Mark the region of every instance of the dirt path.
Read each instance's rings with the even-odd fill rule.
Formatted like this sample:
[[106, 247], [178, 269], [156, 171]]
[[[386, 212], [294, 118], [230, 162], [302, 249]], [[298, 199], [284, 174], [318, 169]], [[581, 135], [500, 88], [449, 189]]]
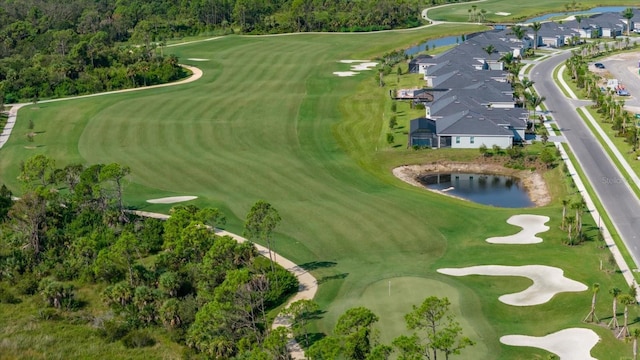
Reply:
[[[312, 300], [316, 293], [318, 286], [317, 280], [307, 271], [290, 260], [272, 252], [277, 263], [292, 273], [298, 278], [299, 284], [298, 292], [287, 302], [285, 308], [288, 308], [290, 304], [299, 300]], [[305, 360], [304, 352], [293, 336], [287, 346], [292, 359], [295, 360]], [[283, 326], [291, 328], [291, 320], [286, 316], [281, 313], [275, 319], [271, 329], [274, 329]], [[164, 214], [140, 211], [133, 211], [136, 215], [164, 220], [168, 219], [169, 215]], [[229, 236], [239, 242], [245, 242], [249, 240], [236, 234], [223, 230], [215, 229], [215, 233], [220, 236]], [[269, 255], [266, 247], [254, 243], [254, 245], [262, 256], [268, 257]]]
[[[85, 95], [38, 101], [38, 103], [47, 103], [65, 101], [87, 98], [92, 97], [109, 95], [129, 92], [153, 89], [163, 87], [180, 85], [196, 81], [203, 76], [203, 71], [196, 67], [185, 65], [180, 65], [183, 67], [191, 71], [192, 75], [185, 79], [175, 82], [150, 86], [118, 90]], [[33, 103], [18, 103], [5, 106], [10, 107], [8, 120], [0, 136], [0, 150], [8, 140], [16, 123], [18, 110], [22, 107], [27, 105], [31, 105]]]

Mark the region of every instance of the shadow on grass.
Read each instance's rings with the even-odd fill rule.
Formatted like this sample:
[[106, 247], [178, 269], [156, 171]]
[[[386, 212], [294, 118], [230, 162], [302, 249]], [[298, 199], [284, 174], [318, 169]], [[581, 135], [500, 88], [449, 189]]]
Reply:
[[316, 269], [333, 267], [337, 265], [337, 263], [336, 262], [328, 261], [315, 261], [306, 263], [298, 265], [302, 268], [308, 271], [314, 270]]
[[346, 273], [342, 273], [340, 274], [332, 275], [323, 277], [318, 280], [317, 283], [320, 284], [324, 283], [328, 281], [335, 280], [340, 280], [345, 278], [350, 274]]
[[397, 148], [402, 147], [402, 144], [397, 144], [392, 146], [394, 147], [392, 148]]

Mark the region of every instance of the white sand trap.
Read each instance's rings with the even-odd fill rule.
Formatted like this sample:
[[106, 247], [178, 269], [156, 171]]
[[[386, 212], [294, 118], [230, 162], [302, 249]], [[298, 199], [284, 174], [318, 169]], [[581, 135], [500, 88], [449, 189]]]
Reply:
[[197, 198], [197, 196], [178, 196], [174, 197], [167, 197], [163, 198], [151, 199], [147, 200], [148, 203], [157, 204], [170, 204], [188, 201], [193, 200]]
[[500, 342], [506, 345], [532, 347], [540, 348], [555, 354], [562, 360], [598, 360], [590, 356], [590, 350], [598, 343], [599, 339], [598, 335], [592, 330], [584, 328], [569, 328], [541, 337], [537, 337], [521, 335], [508, 335], [500, 338]]
[[559, 268], [540, 265], [512, 266], [490, 265], [484, 266], [475, 266], [464, 268], [445, 268], [436, 270], [440, 273], [455, 276], [479, 275], [498, 276], [514, 276], [527, 277], [533, 281], [533, 285], [521, 292], [500, 296], [499, 300], [506, 304], [516, 306], [529, 306], [542, 304], [547, 302], [558, 293], [565, 292], [578, 292], [588, 290], [587, 286], [579, 282], [566, 278], [563, 274], [563, 270]]
[[503, 16], [507, 16], [511, 15], [511, 13], [505, 12], [496, 12], [495, 15]]
[[186, 60], [195, 61], [201, 62], [208, 61], [209, 61], [209, 59], [197, 58], [189, 58]]
[[542, 238], [535, 236], [538, 233], [548, 231], [550, 227], [543, 225], [551, 219], [546, 216], [522, 214], [523, 215], [515, 215], [510, 217], [506, 222], [509, 224], [521, 227], [523, 229], [516, 234], [507, 236], [497, 237], [493, 237], [486, 239], [487, 242], [497, 244], [531, 244], [543, 242]]
[[350, 64], [353, 63], [363, 63], [371, 61], [369, 60], [341, 60], [338, 62]]
[[353, 64], [351, 68], [353, 71], [357, 71], [372, 70], [370, 69], [376, 67], [378, 63], [376, 62], [365, 62], [360, 64], [354, 65]]
[[343, 72], [333, 72], [333, 74], [338, 76], [340, 77], [344, 77], [353, 76], [357, 74], [358, 74], [358, 72], [350, 71], [345, 71]]

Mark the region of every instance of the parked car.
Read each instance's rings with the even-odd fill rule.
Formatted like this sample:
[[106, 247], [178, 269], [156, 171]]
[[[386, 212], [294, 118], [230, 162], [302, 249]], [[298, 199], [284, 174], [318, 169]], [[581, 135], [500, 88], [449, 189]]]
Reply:
[[605, 68], [604, 64], [600, 63], [595, 63], [594, 65], [596, 68], [603, 69]]
[[630, 96], [630, 93], [628, 91], [624, 89], [621, 89], [617, 91], [617, 95], [622, 96]]

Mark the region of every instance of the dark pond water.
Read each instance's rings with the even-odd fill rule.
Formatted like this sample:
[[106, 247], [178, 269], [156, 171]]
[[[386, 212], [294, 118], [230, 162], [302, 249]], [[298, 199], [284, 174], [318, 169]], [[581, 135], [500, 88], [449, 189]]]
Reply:
[[618, 12], [620, 13], [628, 7], [614, 6], [609, 6], [607, 7], [599, 7], [593, 8], [589, 10], [569, 12], [552, 13], [537, 17], [529, 19], [524, 21], [524, 23], [528, 23], [544, 21], [549, 19], [553, 17], [566, 16], [576, 15], [583, 14], [608, 13], [614, 12]]
[[520, 179], [515, 177], [496, 175], [461, 173], [440, 173], [423, 175], [418, 179], [422, 185], [430, 189], [439, 190], [451, 195], [463, 198], [474, 202], [498, 207], [513, 208], [533, 207], [534, 205], [526, 191]]
[[405, 55], [410, 56], [415, 55], [421, 52], [434, 48], [445, 46], [457, 44], [463, 41], [460, 36], [449, 36], [430, 40], [415, 46], [413, 46], [405, 50]]

